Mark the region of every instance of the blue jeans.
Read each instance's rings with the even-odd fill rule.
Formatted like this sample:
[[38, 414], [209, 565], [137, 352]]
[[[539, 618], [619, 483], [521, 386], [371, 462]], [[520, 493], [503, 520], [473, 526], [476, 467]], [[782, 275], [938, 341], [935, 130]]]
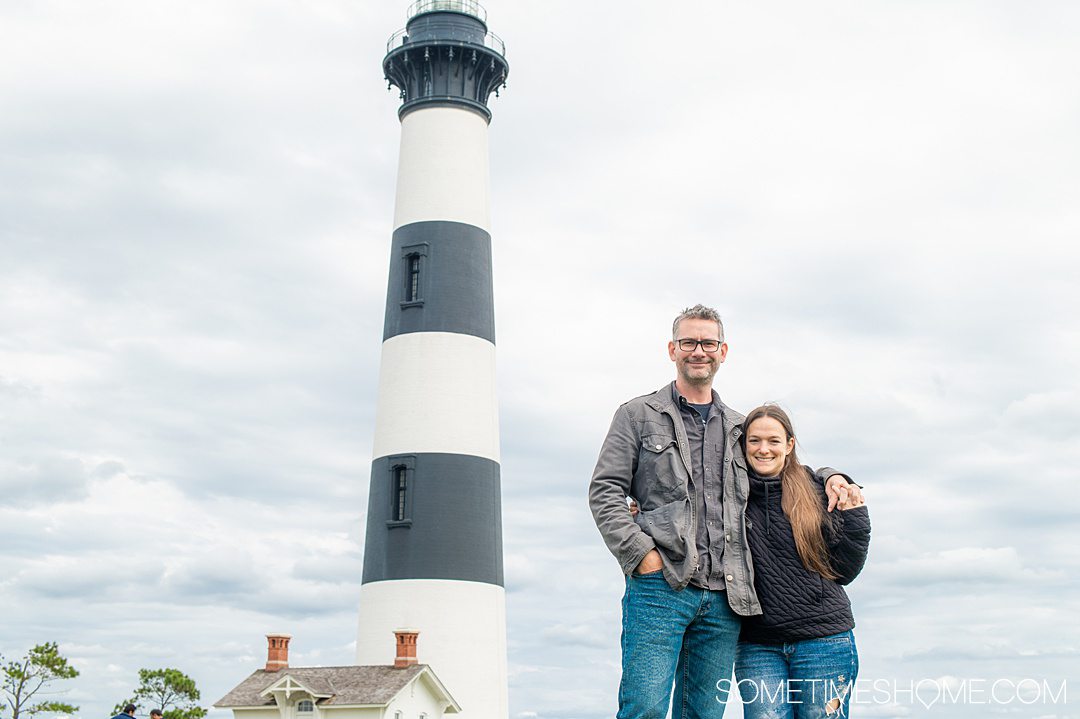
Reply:
[[665, 719], [670, 703], [672, 719], [719, 719], [724, 714], [741, 620], [730, 610], [725, 592], [711, 591], [689, 586], [679, 591], [671, 589], [661, 571], [648, 574], [628, 576], [622, 604], [622, 672], [617, 719]]
[[780, 644], [760, 644], [749, 642], [739, 642], [736, 656], [735, 673], [744, 706], [745, 719], [839, 719], [848, 717], [851, 688], [854, 684], [858, 670], [857, 651], [852, 631], [826, 637]]

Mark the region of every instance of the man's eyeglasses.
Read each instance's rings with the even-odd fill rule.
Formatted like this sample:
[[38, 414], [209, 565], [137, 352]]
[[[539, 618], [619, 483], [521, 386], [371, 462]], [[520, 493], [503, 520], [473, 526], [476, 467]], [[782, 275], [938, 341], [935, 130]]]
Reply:
[[721, 341], [712, 339], [699, 340], [684, 338], [676, 341], [680, 349], [686, 352], [693, 352], [699, 344], [704, 352], [713, 353], [719, 349]]

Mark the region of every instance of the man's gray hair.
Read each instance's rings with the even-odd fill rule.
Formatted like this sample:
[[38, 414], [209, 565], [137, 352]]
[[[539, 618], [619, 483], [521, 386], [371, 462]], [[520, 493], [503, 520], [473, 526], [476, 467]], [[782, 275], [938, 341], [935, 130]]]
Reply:
[[718, 312], [714, 309], [700, 304], [684, 309], [675, 319], [672, 328], [673, 341], [678, 339], [678, 329], [681, 322], [687, 319], [698, 319], [714, 321], [717, 323], [719, 331], [719, 339], [723, 344], [724, 340], [724, 330], [722, 321]]

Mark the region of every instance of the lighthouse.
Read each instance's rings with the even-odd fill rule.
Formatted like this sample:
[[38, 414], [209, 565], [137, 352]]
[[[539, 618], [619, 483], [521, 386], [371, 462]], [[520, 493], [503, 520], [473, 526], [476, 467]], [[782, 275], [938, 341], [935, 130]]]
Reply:
[[496, 390], [488, 160], [489, 95], [503, 86], [509, 70], [503, 42], [487, 28], [486, 10], [473, 0], [419, 0], [408, 9], [406, 27], [390, 37], [382, 67], [387, 82], [399, 89], [401, 138], [371, 472], [357, 645], [357, 664], [391, 664], [394, 631], [418, 632], [417, 659], [433, 668], [460, 705], [465, 719], [507, 719], [505, 599], [502, 552], [498, 413]]

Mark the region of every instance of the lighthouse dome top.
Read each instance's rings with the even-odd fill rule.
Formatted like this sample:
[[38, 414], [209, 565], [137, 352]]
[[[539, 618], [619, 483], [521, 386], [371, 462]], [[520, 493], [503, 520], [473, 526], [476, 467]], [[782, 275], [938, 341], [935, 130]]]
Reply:
[[485, 8], [474, 0], [417, 0], [408, 8], [407, 18], [411, 20], [415, 16], [430, 12], [455, 12], [473, 16], [486, 24], [487, 18], [487, 13]]
[[505, 43], [494, 33], [487, 29], [487, 10], [477, 0], [417, 0], [407, 9], [407, 27], [394, 33], [387, 42], [387, 54], [409, 43], [435, 42], [440, 43], [466, 43], [482, 46], [505, 57]]
[[417, 0], [409, 7], [406, 27], [393, 34], [387, 42], [387, 53], [383, 61], [384, 76], [389, 87], [398, 86], [403, 103], [399, 111], [399, 117], [421, 107], [454, 105], [475, 111], [489, 121], [491, 116], [487, 103], [489, 95], [504, 86], [509, 70], [503, 40], [487, 29], [486, 10], [475, 0]]

